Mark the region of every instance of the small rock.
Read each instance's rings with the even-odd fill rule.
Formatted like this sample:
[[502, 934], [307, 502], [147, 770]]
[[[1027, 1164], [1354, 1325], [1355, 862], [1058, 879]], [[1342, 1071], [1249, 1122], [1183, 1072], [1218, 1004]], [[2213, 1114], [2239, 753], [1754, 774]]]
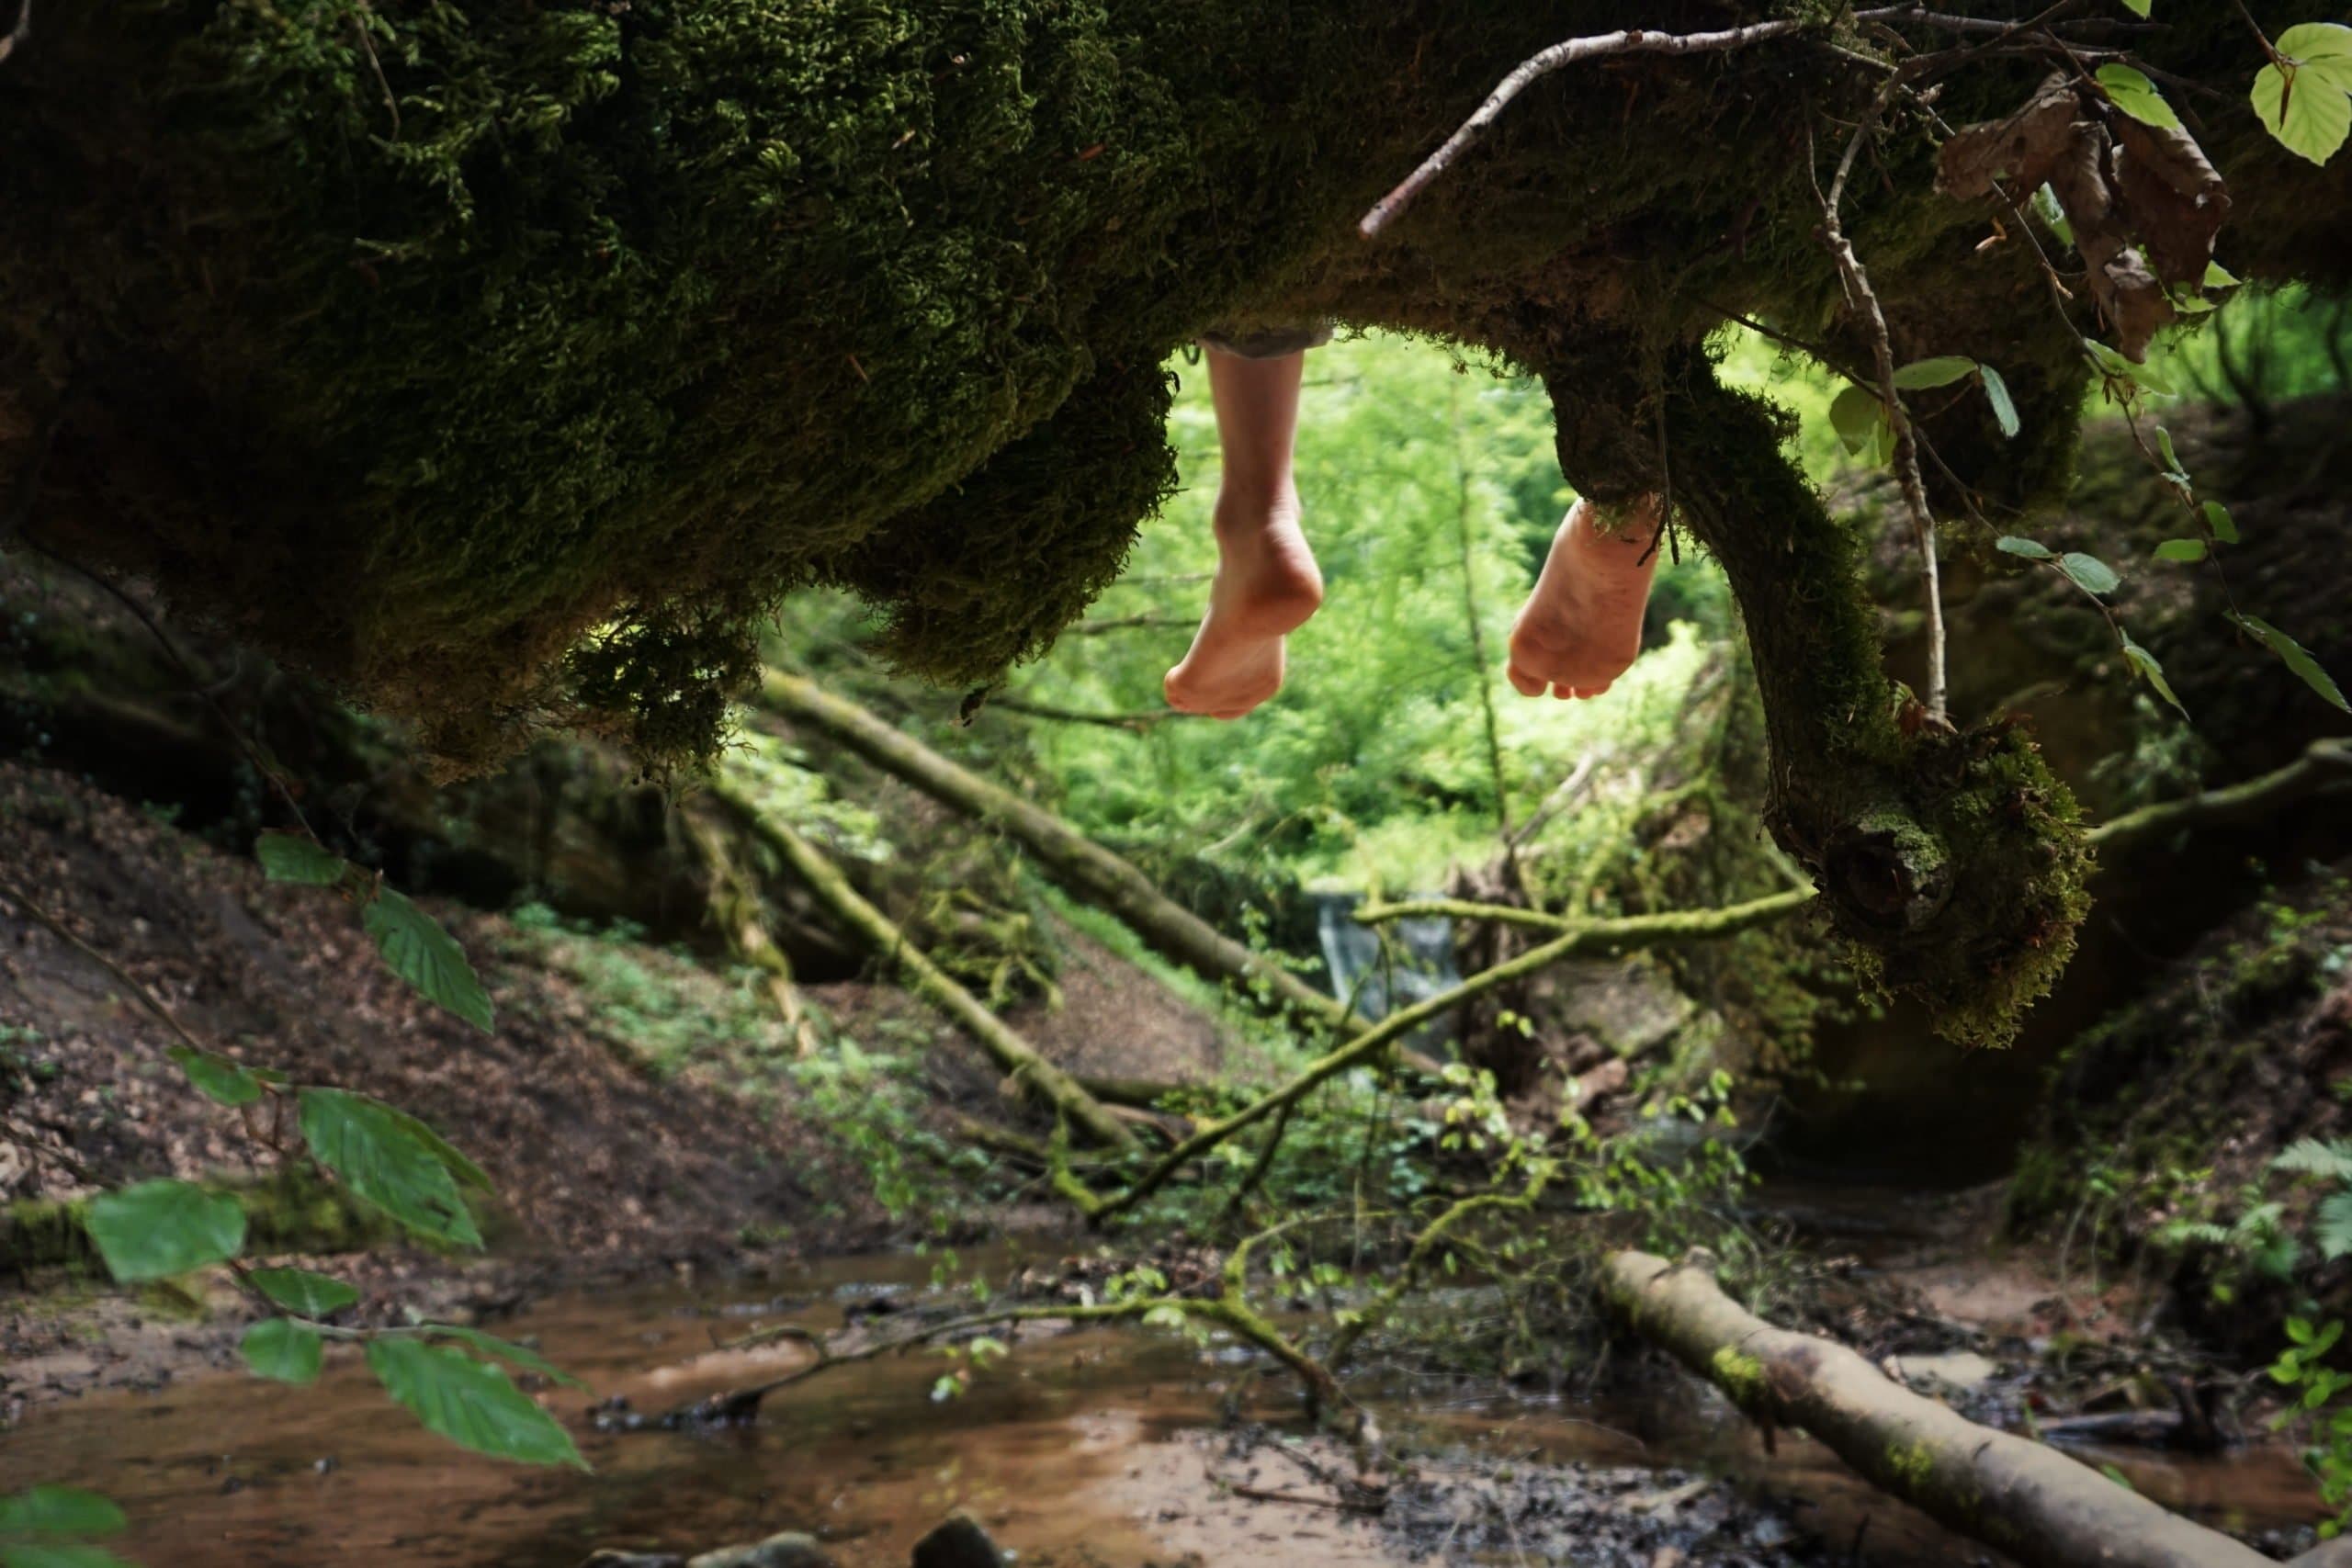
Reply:
[[968, 1513], [956, 1512], [916, 1544], [912, 1556], [912, 1568], [1007, 1568], [1008, 1559], [985, 1530]]
[[838, 1568], [834, 1560], [811, 1535], [794, 1531], [776, 1534], [758, 1543], [724, 1548], [698, 1555], [687, 1561], [684, 1568]]

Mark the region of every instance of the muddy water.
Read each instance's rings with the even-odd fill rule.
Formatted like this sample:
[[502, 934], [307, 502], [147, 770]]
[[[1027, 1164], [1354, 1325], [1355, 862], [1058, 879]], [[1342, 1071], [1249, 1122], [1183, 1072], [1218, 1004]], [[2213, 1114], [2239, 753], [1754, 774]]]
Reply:
[[[577, 1433], [594, 1475], [532, 1471], [458, 1453], [389, 1404], [346, 1351], [315, 1388], [293, 1389], [241, 1376], [193, 1378], [157, 1394], [106, 1393], [36, 1412], [0, 1442], [0, 1492], [39, 1480], [92, 1484], [116, 1496], [135, 1521], [125, 1551], [148, 1568], [305, 1568], [356, 1563], [571, 1568], [597, 1546], [698, 1550], [792, 1528], [820, 1534], [847, 1568], [903, 1564], [912, 1541], [952, 1507], [970, 1508], [1028, 1563], [1139, 1565], [1195, 1553], [1209, 1565], [1314, 1561], [1322, 1568], [1434, 1561], [1430, 1547], [1329, 1509], [1236, 1497], [1219, 1479], [1295, 1492], [1318, 1490], [1302, 1476], [1226, 1455], [1209, 1433], [1242, 1359], [1145, 1335], [1106, 1329], [1033, 1340], [953, 1402], [929, 1398], [943, 1361], [922, 1355], [845, 1366], [772, 1397], [757, 1427], [717, 1436], [588, 1431], [587, 1395], [555, 1389], [543, 1396]], [[1545, 1464], [1702, 1469], [1734, 1475], [1803, 1533], [1862, 1549], [1858, 1560], [1888, 1568], [1983, 1562], [1982, 1553], [1869, 1493], [1819, 1447], [1784, 1436], [1768, 1457], [1746, 1427], [1687, 1387], [1630, 1409], [1560, 1403], [1447, 1403], [1427, 1392], [1384, 1413], [1388, 1431], [1407, 1444], [1483, 1452], [1487, 1469], [1465, 1472], [1465, 1495]], [[652, 1412], [791, 1367], [805, 1352], [788, 1343], [763, 1352], [714, 1352], [713, 1345], [761, 1322], [831, 1326], [863, 1287], [922, 1282], [928, 1265], [902, 1258], [854, 1259], [703, 1296], [674, 1287], [555, 1297], [499, 1330], [528, 1337], [594, 1388]], [[2263, 1451], [2216, 1463], [2170, 1464], [2108, 1454], [2143, 1491], [2211, 1521], [2257, 1529], [2312, 1518], [2310, 1491], [2285, 1455]], [[1249, 1412], [1284, 1420], [1293, 1404], [1274, 1379], [1258, 1382]]]

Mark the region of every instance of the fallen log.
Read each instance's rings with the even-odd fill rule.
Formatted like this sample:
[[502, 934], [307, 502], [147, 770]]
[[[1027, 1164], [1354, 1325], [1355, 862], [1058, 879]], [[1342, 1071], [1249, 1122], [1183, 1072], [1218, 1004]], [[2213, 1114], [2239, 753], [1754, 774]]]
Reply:
[[1274, 1002], [1337, 1031], [1363, 1027], [1345, 1005], [1325, 995], [1272, 959], [1227, 937], [1161, 893], [1139, 868], [1074, 829], [1050, 812], [975, 774], [851, 702], [824, 691], [805, 678], [772, 669], [763, 672], [760, 700], [779, 713], [814, 727], [871, 763], [962, 814], [1004, 831], [1028, 849], [1046, 873], [1074, 894], [1116, 916], [1158, 951], [1213, 980], [1233, 981], [1247, 993], [1261, 990]]
[[710, 917], [732, 957], [757, 973], [763, 990], [793, 1040], [796, 1055], [804, 1059], [815, 1054], [817, 1036], [798, 995], [789, 957], [774, 940], [763, 918], [756, 886], [743, 872], [716, 827], [690, 813], [681, 813], [686, 834], [704, 864], [708, 883]]
[[742, 817], [756, 835], [776, 851], [818, 899], [879, 957], [898, 969], [910, 989], [970, 1034], [1012, 1084], [1037, 1103], [1063, 1117], [1095, 1143], [1123, 1150], [1137, 1146], [1128, 1123], [1104, 1107], [914, 946], [896, 924], [859, 895], [825, 855], [746, 791], [722, 774], [714, 777], [708, 786], [715, 796]]
[[1775, 1327], [1731, 1302], [1706, 1270], [1637, 1252], [1618, 1252], [1604, 1260], [1600, 1288], [1608, 1305], [1634, 1329], [1721, 1389], [1759, 1424], [1802, 1428], [1821, 1440], [1878, 1488], [1921, 1509], [1948, 1528], [2007, 1553], [2030, 1568], [2268, 1568], [2270, 1560], [2232, 1539], [2181, 1517], [2052, 1448], [1973, 1423], [1890, 1380], [1860, 1355], [1834, 1342]]

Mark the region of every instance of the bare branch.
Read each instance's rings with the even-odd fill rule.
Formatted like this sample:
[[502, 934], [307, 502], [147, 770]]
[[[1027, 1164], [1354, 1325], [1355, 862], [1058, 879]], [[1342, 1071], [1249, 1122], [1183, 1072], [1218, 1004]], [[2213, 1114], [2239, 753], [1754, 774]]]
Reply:
[[1887, 322], [1866, 270], [1842, 229], [1838, 209], [1859, 152], [1881, 118], [1899, 81], [1891, 77], [1847, 146], [1829, 191], [1821, 197], [1824, 240], [1838, 267], [1849, 303], [1860, 318], [1871, 345], [1878, 391], [1894, 435], [1894, 465], [1920, 555], [1926, 606], [1928, 671], [1925, 704], [1930, 721], [1948, 727], [1946, 643], [1934, 520], [1928, 505], [1920, 469], [1917, 439], [1894, 380], [1896, 370]]

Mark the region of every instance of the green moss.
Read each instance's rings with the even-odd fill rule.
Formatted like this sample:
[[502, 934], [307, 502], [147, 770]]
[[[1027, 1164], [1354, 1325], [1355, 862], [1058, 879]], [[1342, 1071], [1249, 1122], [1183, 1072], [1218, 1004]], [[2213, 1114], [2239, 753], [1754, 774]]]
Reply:
[[[326, 1254], [356, 1251], [389, 1241], [393, 1232], [380, 1215], [311, 1173], [296, 1168], [251, 1184], [220, 1183], [211, 1185], [236, 1197], [247, 1216], [247, 1251], [255, 1254], [289, 1252]], [[0, 1269], [17, 1272], [59, 1268], [79, 1272], [99, 1272], [104, 1268], [86, 1232], [87, 1200], [24, 1199], [0, 1209]]]
[[1905, 1496], [1917, 1496], [1925, 1491], [1934, 1473], [1935, 1463], [1933, 1452], [1925, 1442], [1891, 1444], [1886, 1456], [1888, 1471], [1900, 1483]]
[[[634, 0], [627, 6], [295, 0], [92, 0], [46, 21], [0, 104], [0, 350], [20, 412], [70, 386], [38, 530], [421, 724], [452, 766], [481, 765], [551, 722], [621, 735], [656, 764], [708, 759], [761, 618], [802, 583], [842, 583], [887, 611], [892, 658], [934, 681], [979, 683], [1045, 645], [1117, 570], [1134, 527], [1170, 483], [1159, 365], [1207, 323], [1325, 317], [1431, 333], [1540, 370], [1554, 399], [1567, 477], [1604, 502], [1666, 485], [1732, 575], [1766, 687], [1778, 834], [1826, 877], [1840, 929], [1882, 952], [1884, 983], [1927, 997], [1951, 1031], [1997, 1040], [2063, 954], [2081, 869], [2064, 795], [2020, 738], [1918, 739], [1882, 675], [1853, 535], [1832, 522], [1781, 452], [1778, 416], [1715, 387], [1702, 347], [1725, 308], [1762, 313], [1860, 360], [1817, 230], [1808, 116], [1850, 118], [1879, 82], [1794, 41], [1695, 61], [1639, 59], [1541, 83], [1381, 241], [1363, 242], [1352, 220], [1528, 54], [1564, 37], [1627, 26], [1624, 6], [1587, 0], [1372, 6], [965, 0], [779, 7], [755, 0]], [[2013, 442], [1968, 398], [1928, 422], [1955, 484], [2000, 505], [2048, 498], [2071, 464], [2083, 368], [2024, 245], [1979, 250], [1988, 216], [1933, 193], [1933, 139], [1916, 126], [1884, 137], [1848, 213], [1903, 355], [1967, 353], [2001, 367], [2029, 420]], [[2322, 200], [2286, 206], [2258, 187], [2236, 269], [2345, 267]], [[2259, 63], [2232, 29], [2186, 25], [2147, 43], [2167, 68], [2216, 76]], [[1939, 109], [1955, 122], [2005, 112], [2041, 67], [2004, 61], [1946, 84]], [[2278, 167], [2246, 113], [2216, 114], [2208, 145], [2255, 186]], [[1997, 984], [1973, 998], [1959, 981], [1988, 963]]]
[[1736, 1351], [1729, 1347], [1721, 1347], [1714, 1351], [1710, 1360], [1710, 1377], [1743, 1409], [1760, 1409], [1767, 1391], [1762, 1363], [1756, 1357]]

